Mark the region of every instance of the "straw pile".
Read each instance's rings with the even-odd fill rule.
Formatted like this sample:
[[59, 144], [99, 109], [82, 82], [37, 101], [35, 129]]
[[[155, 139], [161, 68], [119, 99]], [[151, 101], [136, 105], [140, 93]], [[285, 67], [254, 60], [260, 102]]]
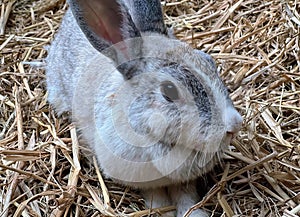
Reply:
[[[236, 107], [244, 117], [243, 128], [228, 151], [223, 167], [210, 175], [214, 183], [203, 199], [194, 208], [201, 207], [214, 212], [212, 216], [298, 216], [300, 209], [300, 135], [300, 35], [300, 2], [283, 0], [212, 1], [206, 0], [169, 0], [163, 2], [166, 22], [173, 28], [176, 35], [194, 46], [213, 55], [222, 70], [221, 75], [228, 87]], [[46, 102], [47, 95], [44, 82], [45, 76], [44, 70], [35, 67], [47, 55], [44, 46], [49, 44], [58, 27], [67, 6], [63, 0], [2, 0], [0, 16], [0, 168], [0, 216], [110, 216], [121, 215], [138, 216], [149, 213], [137, 191], [117, 185], [109, 180], [103, 180], [95, 161], [88, 161], [85, 155], [80, 154], [80, 141], [75, 128], [65, 115], [59, 118]]]

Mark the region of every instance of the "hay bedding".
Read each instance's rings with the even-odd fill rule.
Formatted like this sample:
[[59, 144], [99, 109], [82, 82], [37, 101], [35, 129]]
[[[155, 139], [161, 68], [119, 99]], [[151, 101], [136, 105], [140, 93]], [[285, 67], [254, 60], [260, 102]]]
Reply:
[[[218, 174], [212, 175], [214, 185], [202, 200], [193, 208], [202, 207], [213, 211], [213, 216], [298, 216], [300, 208], [300, 156], [299, 152], [300, 110], [300, 52], [299, 43], [300, 15], [300, 4], [299, 0], [289, 1], [268, 0], [228, 1], [182, 1], [163, 1], [167, 24], [173, 27], [177, 36], [196, 47], [212, 54], [222, 69], [222, 76], [228, 86], [237, 109], [243, 114], [244, 120], [243, 128], [230, 147], [222, 169]], [[109, 180], [103, 181], [99, 170], [93, 160], [89, 161], [84, 155], [79, 155], [79, 137], [76, 133], [75, 127], [68, 121], [67, 116], [57, 117], [52, 109], [46, 102], [45, 77], [44, 71], [25, 63], [30, 61], [39, 66], [38, 62], [46, 56], [44, 46], [49, 44], [58, 27], [66, 6], [63, 0], [40, 1], [36, 0], [1, 0], [0, 33], [4, 33], [0, 38], [0, 211], [0, 216], [108, 216], [121, 215], [138, 216], [148, 213], [138, 192], [115, 184]]]

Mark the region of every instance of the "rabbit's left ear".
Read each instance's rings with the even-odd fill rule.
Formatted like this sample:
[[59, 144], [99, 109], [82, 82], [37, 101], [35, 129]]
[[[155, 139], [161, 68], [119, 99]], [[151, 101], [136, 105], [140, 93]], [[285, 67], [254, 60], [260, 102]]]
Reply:
[[[116, 0], [69, 0], [69, 2], [72, 12], [78, 23], [81, 29], [87, 38], [94, 47], [100, 52], [111, 45], [119, 43], [115, 48], [117, 55], [112, 59], [118, 63], [130, 58], [136, 52], [137, 46], [132, 46], [129, 42], [125, 43], [124, 40], [132, 38], [142, 37], [139, 31], [135, 25], [126, 7], [123, 3]], [[122, 60], [118, 59], [122, 56]]]

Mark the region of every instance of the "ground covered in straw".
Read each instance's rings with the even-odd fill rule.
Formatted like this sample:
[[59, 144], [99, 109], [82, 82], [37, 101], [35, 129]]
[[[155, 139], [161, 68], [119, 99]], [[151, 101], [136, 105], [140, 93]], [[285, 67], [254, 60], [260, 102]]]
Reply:
[[[229, 88], [236, 107], [244, 117], [243, 128], [232, 144], [224, 161], [222, 169], [209, 177], [214, 184], [204, 198], [194, 208], [200, 207], [212, 211], [212, 216], [298, 216], [300, 208], [300, 99], [300, 15], [300, 2], [296, 0], [239, 0], [224, 1], [196, 0], [169, 0], [163, 2], [166, 21], [178, 37], [194, 46], [211, 54], [216, 60], [222, 70], [222, 77]], [[44, 47], [50, 43], [59, 25], [61, 18], [67, 7], [63, 0], [17, 0], [2, 0], [0, 14], [0, 169], [0, 216], [113, 216], [117, 215], [140, 216], [149, 213], [137, 191], [117, 185], [109, 180], [103, 180], [94, 161], [85, 159], [80, 146], [80, 137], [66, 115], [58, 118], [47, 102], [47, 94], [45, 88], [45, 73], [43, 69], [36, 68], [46, 55]]]

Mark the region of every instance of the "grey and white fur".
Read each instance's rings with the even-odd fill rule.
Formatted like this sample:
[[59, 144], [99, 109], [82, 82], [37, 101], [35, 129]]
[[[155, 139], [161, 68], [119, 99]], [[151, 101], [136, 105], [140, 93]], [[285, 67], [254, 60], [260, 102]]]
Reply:
[[[66, 12], [59, 30], [49, 49], [46, 61], [47, 87], [49, 94], [49, 101], [59, 114], [66, 111], [70, 111], [83, 137], [94, 151], [103, 172], [107, 176], [122, 184], [141, 189], [147, 204], [153, 208], [171, 205], [177, 206], [176, 212], [166, 213], [162, 216], [182, 216], [200, 199], [196, 192], [196, 179], [210, 171], [220, 159], [227, 148], [232, 138], [240, 129], [242, 122], [241, 116], [234, 108], [227, 91], [218, 74], [214, 61], [208, 54], [192, 48], [188, 44], [173, 39], [164, 23], [160, 0], [69, 0], [70, 9]], [[191, 216], [203, 217], [209, 215], [201, 209], [193, 211]]]

